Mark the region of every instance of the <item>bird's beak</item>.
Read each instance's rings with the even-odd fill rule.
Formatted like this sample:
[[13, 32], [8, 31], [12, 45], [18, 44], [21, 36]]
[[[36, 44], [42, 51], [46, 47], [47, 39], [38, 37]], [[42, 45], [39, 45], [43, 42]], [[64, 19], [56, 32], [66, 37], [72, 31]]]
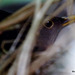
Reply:
[[75, 22], [75, 15], [71, 16], [66, 18], [65, 17], [66, 21], [63, 25], [64, 26], [66, 26], [74, 22]]

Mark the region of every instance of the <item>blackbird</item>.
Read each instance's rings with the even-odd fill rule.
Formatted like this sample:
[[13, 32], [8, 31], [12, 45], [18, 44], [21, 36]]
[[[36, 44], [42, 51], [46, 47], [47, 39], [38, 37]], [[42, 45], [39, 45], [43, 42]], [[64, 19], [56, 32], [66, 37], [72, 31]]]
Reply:
[[[37, 41], [34, 49], [34, 52], [35, 50], [45, 50], [48, 47], [53, 44], [56, 39], [59, 33], [62, 29], [71, 23], [74, 22], [75, 19], [75, 16], [71, 16], [71, 17], [54, 17], [46, 22], [46, 23], [42, 26], [42, 28], [40, 28], [40, 32], [36, 42]], [[5, 11], [2, 11], [0, 10], [0, 21], [3, 20], [6, 17], [9, 16], [11, 13], [5, 12]], [[7, 33], [8, 37], [12, 37], [12, 36], [10, 36], [10, 34], [13, 34], [11, 33], [9, 34], [9, 35]], [[2, 19], [1, 19], [2, 18]], [[15, 33], [16, 34], [16, 33]], [[14, 36], [14, 35], [13, 36]], [[16, 35], [17, 36], [17, 35]], [[11, 38], [10, 38], [11, 39]]]
[[[66, 17], [68, 18], [63, 17], [65, 18], [59, 17], [54, 17], [45, 23], [40, 29], [39, 35], [38, 35], [35, 47], [34, 46], [33, 52], [34, 52], [37, 51], [35, 52], [42, 51], [47, 50], [45, 49], [52, 45], [55, 41], [60, 31], [65, 27], [71, 23], [74, 22], [75, 18], [75, 16], [70, 16], [72, 17]], [[8, 40], [11, 40], [12, 37], [15, 37], [15, 39], [18, 33], [17, 31], [13, 32], [15, 31], [13, 29], [10, 33], [10, 30], [8, 31], [3, 32], [0, 36], [0, 46], [2, 42], [5, 38], [6, 39], [7, 36], [7, 41], [9, 37], [10, 39]], [[9, 61], [7, 59], [11, 57], [11, 54], [8, 54], [3, 60], [0, 64], [0, 67], [3, 67], [1, 66], [7, 62], [5, 61]], [[0, 17], [2, 17], [2, 19], [0, 19], [1, 20], [2, 20], [6, 17], [10, 15], [10, 13], [2, 11], [1, 12]], [[36, 58], [32, 57], [33, 60], [32, 61], [36, 60], [34, 59]], [[1, 51], [1, 47], [0, 50], [0, 55], [2, 52]], [[10, 34], [14, 33], [16, 34], [13, 34], [13, 36]], [[4, 66], [3, 70], [5, 68]]]
[[57, 37], [60, 31], [65, 27], [69, 25], [69, 24], [74, 22], [75, 20], [75, 16], [71, 16], [69, 17], [54, 17], [46, 22], [40, 30], [40, 33], [38, 37], [37, 43], [35, 49], [36, 50], [44, 50], [53, 44]]

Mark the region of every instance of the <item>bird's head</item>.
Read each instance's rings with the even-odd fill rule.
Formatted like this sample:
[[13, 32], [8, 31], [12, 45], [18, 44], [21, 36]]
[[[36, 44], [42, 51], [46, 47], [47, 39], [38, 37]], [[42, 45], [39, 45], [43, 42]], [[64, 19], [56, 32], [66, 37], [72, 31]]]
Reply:
[[43, 26], [40, 31], [40, 33], [38, 37], [38, 41], [36, 42], [39, 44], [37, 44], [39, 48], [43, 49], [41, 50], [45, 49], [52, 44], [53, 44], [56, 39], [59, 32], [65, 27], [69, 25], [69, 24], [74, 22], [75, 20], [75, 16], [70, 16], [72, 17], [65, 17], [67, 18], [63, 17], [55, 17], [47, 21]]
[[46, 29], [51, 29], [52, 30], [54, 28], [62, 28], [69, 25], [71, 23], [75, 22], [75, 16], [71, 16], [69, 17], [54, 17], [46, 22], [44, 25], [44, 27], [48, 28]]

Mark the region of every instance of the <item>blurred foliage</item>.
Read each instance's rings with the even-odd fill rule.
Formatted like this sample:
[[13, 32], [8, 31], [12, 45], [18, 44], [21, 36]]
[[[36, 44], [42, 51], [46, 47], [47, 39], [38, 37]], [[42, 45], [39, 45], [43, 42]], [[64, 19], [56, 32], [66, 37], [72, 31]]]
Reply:
[[1, 2], [6, 3], [11, 3], [14, 2], [12, 3], [17, 2], [30, 2], [34, 0], [1, 0]]
[[[0, 6], [3, 5], [15, 3], [23, 3], [35, 1], [36, 0], [0, 0]], [[41, 0], [44, 1], [46, 0]]]
[[0, 5], [3, 5], [15, 3], [21, 3], [28, 2], [32, 2], [34, 0], [0, 0]]

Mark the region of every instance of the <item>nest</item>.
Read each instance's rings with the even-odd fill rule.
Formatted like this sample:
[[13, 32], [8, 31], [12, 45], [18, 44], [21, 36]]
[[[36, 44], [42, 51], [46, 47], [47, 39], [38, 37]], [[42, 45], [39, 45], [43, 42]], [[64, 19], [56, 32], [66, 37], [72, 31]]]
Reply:
[[[42, 3], [41, 0], [36, 0], [35, 2], [29, 3], [23, 7], [6, 18], [0, 22], [0, 75], [49, 75], [53, 73], [53, 67], [55, 64], [55, 62], [66, 50], [59, 50], [60, 46], [54, 45], [55, 44], [50, 45], [47, 49], [42, 51], [40, 50], [38, 51], [35, 47], [37, 40], [38, 35], [40, 34], [40, 30], [45, 23], [53, 17], [58, 15], [62, 17], [63, 16], [61, 15], [65, 16], [64, 15], [63, 13], [62, 15], [60, 13], [63, 12], [64, 9], [68, 12], [66, 16], [68, 15], [72, 15], [71, 9], [73, 4], [73, 0], [66, 0], [66, 2], [64, 3], [61, 2], [63, 1], [57, 0], [48, 0]], [[62, 3], [60, 6], [59, 4], [57, 8], [56, 8], [49, 14], [49, 11], [51, 11], [50, 7], [52, 6], [55, 7], [55, 3], [57, 6], [57, 3]], [[68, 6], [68, 10], [64, 8]], [[49, 15], [48, 16], [45, 17], [45, 15]], [[69, 4], [71, 5], [69, 8]], [[60, 75], [59, 73], [58, 75]]]

